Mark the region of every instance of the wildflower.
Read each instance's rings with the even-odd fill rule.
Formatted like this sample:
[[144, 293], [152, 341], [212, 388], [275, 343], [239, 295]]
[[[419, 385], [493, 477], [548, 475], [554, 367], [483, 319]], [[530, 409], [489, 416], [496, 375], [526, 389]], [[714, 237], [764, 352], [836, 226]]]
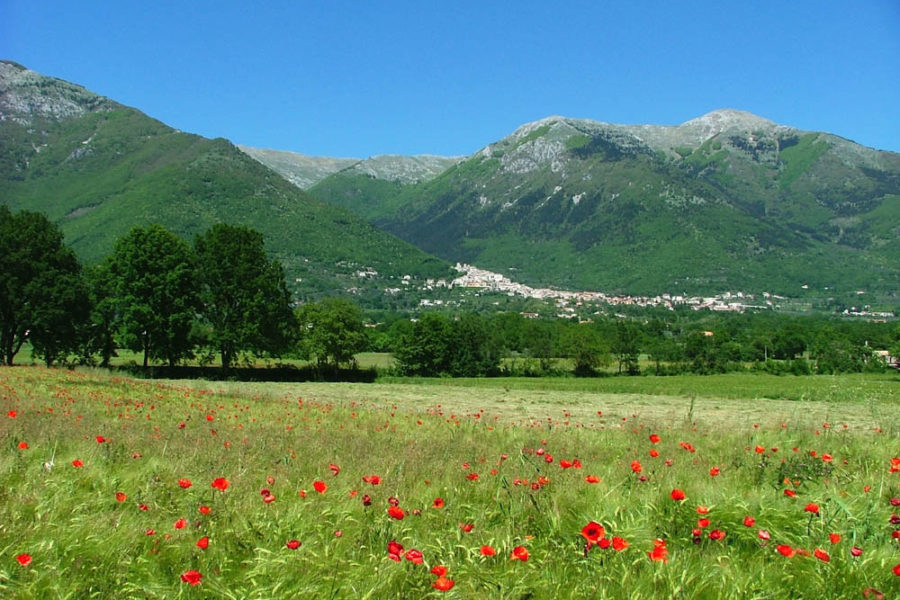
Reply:
[[105, 437], [101, 435], [97, 435], [96, 438], [95, 437], [97, 443], [101, 443], [101, 444], [106, 442], [106, 438]]
[[432, 583], [432, 587], [440, 591], [448, 591], [454, 587], [455, 582], [449, 579], [444, 576], [440, 576]]
[[76, 468], [80, 468], [84, 465], [83, 461], [79, 459], [76, 459], [72, 461], [72, 466]]
[[655, 448], [651, 448], [649, 451], [649, 455], [651, 458], [655, 458], [659, 457], [659, 451]]
[[430, 572], [434, 575], [438, 577], [444, 576], [448, 572], [447, 567], [441, 565], [437, 565], [432, 568]]
[[684, 491], [676, 488], [672, 490], [671, 494], [671, 498], [676, 501], [680, 501], [685, 499], [685, 495]]
[[642, 472], [642, 466], [640, 462], [636, 460], [631, 463], [631, 468], [634, 473], [639, 474]]
[[511, 556], [511, 560], [518, 560], [523, 562], [527, 561], [529, 557], [529, 553], [527, 549], [523, 546], [515, 546], [512, 551]]
[[223, 477], [218, 477], [211, 484], [210, 486], [223, 492], [230, 486], [229, 481]]
[[442, 498], [438, 497], [433, 500], [433, 507], [439, 509], [444, 507], [445, 506], [445, 502]]
[[661, 439], [659, 435], [654, 433], [649, 436], [649, 441], [654, 444], [660, 443]]
[[767, 541], [770, 540], [770, 533], [766, 530], [762, 529], [758, 530], [758, 535], [759, 539]]
[[707, 518], [702, 518], [698, 520], [698, 527], [702, 529], [708, 527], [711, 521]]
[[339, 474], [341, 469], [338, 465], [331, 463], [330, 465], [329, 463], [329, 468], [333, 474], [333, 476], [337, 476]]
[[600, 539], [605, 537], [605, 531], [602, 525], [593, 521], [591, 521], [582, 528], [581, 534], [586, 540], [588, 549], [593, 545], [597, 545]]
[[477, 473], [473, 472], [466, 475], [466, 479], [470, 481], [476, 481], [479, 479], [479, 475]]
[[466, 533], [468, 533], [472, 531], [475, 525], [470, 523], [466, 524], [460, 523], [459, 526], [462, 531]]
[[709, 472], [710, 476], [718, 476], [720, 473], [720, 468], [717, 466], [715, 466], [711, 468]]
[[181, 488], [186, 489], [190, 488], [192, 486], [192, 482], [188, 479], [184, 478], [178, 480], [178, 484]]
[[15, 410], [9, 410], [7, 414], [9, 418], [16, 418], [17, 416], [17, 411]]
[[598, 476], [594, 475], [589, 475], [585, 477], [585, 481], [588, 483], [593, 483], [591, 484], [599, 483], [601, 480]]
[[422, 552], [416, 549], [410, 549], [405, 555], [406, 560], [411, 562], [415, 564], [423, 564], [423, 556]]
[[316, 491], [321, 494], [325, 493], [326, 492], [328, 487], [327, 484], [322, 481], [316, 480], [318, 481], [314, 481], [313, 486]]
[[24, 441], [20, 441], [18, 444], [18, 449], [23, 450], [28, 449], [29, 447], [28, 443]]
[[755, 525], [755, 521], [754, 517], [748, 515], [744, 517], [743, 522], [744, 526], [748, 527], [749, 528], [754, 526]]
[[187, 522], [185, 518], [179, 518], [174, 524], [174, 528], [177, 529], [182, 529], [186, 526]]
[[203, 536], [205, 537], [202, 537], [197, 541], [196, 546], [202, 549], [207, 549], [209, 545], [209, 539], [207, 536]]
[[387, 511], [389, 516], [397, 520], [401, 520], [404, 518], [405, 514], [403, 510], [397, 506], [391, 505]]
[[210, 514], [211, 510], [211, 508], [205, 505], [201, 505], [199, 508], [199, 512], [204, 515], [206, 515]]
[[292, 550], [295, 550], [299, 548], [302, 544], [299, 540], [295, 539], [290, 540], [286, 542], [286, 547]]
[[24, 567], [29, 565], [32, 561], [32, 555], [25, 553], [16, 556], [16, 559], [19, 564]]
[[778, 545], [776, 548], [777, 551], [784, 556], [789, 558], [795, 556], [796, 550], [789, 545]]
[[615, 551], [621, 551], [627, 548], [629, 544], [625, 539], [616, 536], [612, 538], [612, 543], [611, 541], [612, 546]]
[[726, 534], [723, 530], [715, 529], [709, 533], [709, 538], [713, 540], [720, 540], [726, 538]]
[[858, 557], [862, 555], [863, 551], [860, 547], [856, 546], [853, 546], [850, 551], [851, 555], [855, 557]]
[[482, 545], [480, 549], [481, 556], [492, 556], [496, 555], [496, 550], [492, 546], [488, 545]]
[[814, 549], [814, 556], [818, 559], [824, 562], [830, 562], [830, 555], [826, 551], [819, 548]]
[[805, 512], [808, 512], [817, 515], [819, 514], [819, 506], [815, 503], [808, 503], [804, 509]]
[[648, 552], [648, 555], [651, 560], [659, 562], [668, 562], [666, 543], [663, 539], [656, 539], [654, 542], [654, 547], [652, 551]]
[[115, 498], [117, 502], [123, 502], [126, 500], [127, 496], [124, 492], [119, 491], [115, 493]]
[[792, 489], [785, 489], [784, 491], [784, 495], [790, 497], [795, 497], [797, 492]]
[[840, 534], [836, 533], [830, 533], [829, 535], [829, 539], [832, 545], [839, 543], [842, 539]]
[[187, 583], [192, 586], [195, 586], [201, 583], [202, 575], [199, 571], [191, 569], [185, 572], [181, 576], [181, 580]]

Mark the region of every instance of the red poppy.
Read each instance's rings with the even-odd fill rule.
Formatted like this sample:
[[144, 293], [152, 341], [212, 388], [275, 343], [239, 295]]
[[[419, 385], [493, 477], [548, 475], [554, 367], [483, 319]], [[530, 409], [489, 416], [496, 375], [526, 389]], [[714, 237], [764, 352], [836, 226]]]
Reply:
[[149, 511], [149, 509], [148, 505], [144, 503], [140, 503], [139, 506], [139, 510], [144, 511]]
[[192, 486], [192, 482], [188, 479], [184, 478], [178, 480], [178, 484], [181, 488], [186, 489], [191, 487]]
[[561, 459], [563, 460], [560, 460], [559, 464], [561, 468], [566, 469], [571, 468], [574, 464], [570, 461], [565, 459]]
[[207, 506], [203, 505], [202, 504], [199, 508], [199, 512], [204, 515], [208, 515], [211, 511], [211, 508]]
[[464, 524], [460, 522], [459, 526], [462, 531], [466, 533], [468, 533], [472, 531], [474, 527], [474, 524], [468, 523]]
[[826, 551], [819, 548], [814, 549], [814, 556], [818, 559], [824, 562], [830, 562], [830, 555]]
[[321, 494], [326, 492], [327, 488], [328, 488], [327, 484], [322, 481], [314, 481], [313, 486], [316, 491]]
[[101, 435], [97, 435], [96, 438], [96, 442], [98, 443], [102, 443], [106, 442], [106, 438], [105, 437]]
[[748, 515], [744, 517], [743, 522], [744, 525], [749, 528], [754, 526], [755, 525], [755, 521], [754, 517]]
[[444, 576], [440, 576], [432, 583], [432, 587], [440, 591], [447, 591], [451, 590], [455, 586], [455, 582], [449, 579]]
[[223, 477], [216, 478], [211, 484], [211, 488], [212, 487], [219, 490], [224, 492], [229, 486], [229, 481]]
[[197, 541], [196, 546], [202, 549], [207, 549], [209, 545], [209, 539], [207, 536], [203, 536], [205, 537], [202, 537]]
[[605, 537], [605, 530], [601, 524], [591, 521], [582, 528], [581, 534], [587, 541], [589, 547], [598, 544], [600, 539]]
[[709, 510], [707, 506], [702, 505], [698, 505], [696, 509], [696, 512], [701, 515], [705, 515], [708, 514]]
[[28, 443], [24, 441], [20, 441], [18, 444], [18, 449], [23, 450], [27, 449], [29, 448]]
[[659, 435], [654, 433], [649, 436], [649, 441], [654, 444], [660, 443], [661, 439]]
[[527, 549], [523, 546], [517, 546], [512, 549], [511, 558], [513, 560], [518, 560], [523, 562], [527, 561], [529, 557], [529, 553]]
[[117, 502], [123, 502], [126, 500], [127, 496], [124, 492], [116, 492], [115, 494], [115, 498]]
[[405, 556], [406, 560], [415, 564], [423, 564], [423, 556], [422, 552], [416, 549], [411, 549], [406, 552]]
[[267, 494], [263, 496], [263, 499], [264, 503], [269, 504], [275, 500], [276, 499], [275, 495], [271, 494], [272, 493], [267, 493]]
[[17, 562], [22, 566], [28, 566], [32, 561], [32, 555], [25, 553], [16, 556]]
[[181, 576], [181, 580], [191, 585], [191, 586], [195, 586], [201, 583], [202, 575], [199, 571], [191, 569], [185, 572]]
[[636, 460], [634, 460], [631, 464], [631, 468], [634, 473], [639, 474], [642, 472], [642, 466], [640, 462]]
[[479, 479], [479, 475], [477, 473], [473, 472], [466, 475], [466, 479], [470, 481], [476, 481]]
[[830, 533], [829, 535], [829, 539], [832, 545], [839, 543], [841, 540], [841, 535], [837, 533]]
[[496, 550], [492, 546], [488, 545], [483, 545], [480, 549], [480, 553], [484, 556], [492, 556], [496, 555]]
[[182, 529], [187, 525], [187, 521], [183, 518], [179, 518], [174, 524], [174, 528], [177, 529]]
[[792, 557], [796, 555], [796, 550], [789, 545], [779, 545], [775, 548], [779, 553], [786, 557]]
[[339, 474], [341, 469], [338, 465], [331, 463], [330, 465], [329, 463], [329, 468], [333, 474], [333, 476], [337, 476]]
[[73, 467], [78, 468], [83, 467], [84, 464], [82, 460], [78, 459], [76, 459], [72, 461], [72, 463]]
[[651, 560], [661, 562], [668, 562], [666, 543], [663, 539], [656, 539], [654, 542], [654, 547], [652, 551], [648, 552], [648, 555]]
[[290, 549], [295, 550], [299, 548], [302, 544], [299, 540], [295, 539], [290, 540], [286, 542], [286, 547]]
[[707, 518], [701, 518], [699, 519], [698, 520], [698, 527], [702, 529], [708, 527], [711, 521]]
[[790, 497], [795, 497], [797, 492], [792, 489], [785, 489], [784, 491], [784, 495]]
[[446, 575], [448, 571], [446, 566], [437, 565], [432, 568], [430, 572], [434, 575], [440, 577]]
[[755, 451], [757, 454], [761, 454], [765, 452], [765, 447], [758, 445], [755, 447]]
[[900, 563], [898, 563], [893, 569], [893, 571], [894, 575], [899, 576], [900, 576]]
[[601, 480], [598, 476], [594, 475], [589, 475], [585, 477], [585, 481], [589, 483], [595, 484], [600, 482]]
[[710, 476], [718, 476], [720, 473], [720, 468], [717, 466], [715, 466], [711, 468], [709, 472]]
[[815, 503], [810, 502], [812, 503], [807, 504], [805, 508], [804, 509], [805, 512], [807, 512], [818, 515], [819, 513], [819, 506]]
[[651, 458], [655, 458], [659, 457], [659, 452], [656, 448], [651, 448], [649, 451], [649, 455]]
[[363, 482], [368, 483], [372, 485], [379, 485], [381, 482], [381, 478], [377, 475], [372, 475], [368, 476], [363, 476], [362, 478]]
[[672, 490], [671, 494], [671, 498], [676, 501], [680, 501], [685, 499], [685, 494], [683, 490], [677, 488]]
[[9, 410], [7, 414], [9, 418], [16, 418], [17, 416], [17, 411], [13, 410]]
[[718, 529], [713, 529], [709, 534], [709, 538], [713, 540], [720, 540], [726, 538], [726, 532]]
[[145, 530], [145, 535], [149, 536], [153, 536], [156, 533], [154, 529], [150, 528], [149, 528]]
[[389, 516], [397, 520], [401, 520], [404, 518], [405, 514], [403, 510], [397, 506], [391, 505], [387, 511]]
[[433, 500], [433, 507], [439, 509], [444, 507], [445, 506], [445, 502], [442, 498], [438, 497]]
[[770, 540], [770, 533], [766, 530], [761, 529], [759, 530], [758, 531], [758, 538], [766, 541]]
[[853, 546], [850, 551], [851, 555], [855, 557], [858, 557], [862, 555], [863, 551], [860, 547], [856, 546]]
[[627, 548], [629, 544], [625, 539], [616, 536], [612, 538], [612, 546], [615, 551], [621, 551]]

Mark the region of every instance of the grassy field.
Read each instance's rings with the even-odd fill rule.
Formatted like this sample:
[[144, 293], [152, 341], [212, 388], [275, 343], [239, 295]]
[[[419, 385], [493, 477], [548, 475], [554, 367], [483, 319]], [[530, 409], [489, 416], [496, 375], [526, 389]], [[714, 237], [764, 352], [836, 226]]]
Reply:
[[19, 598], [534, 598], [900, 598], [900, 443], [900, 385], [896, 376], [778, 377], [759, 375], [660, 378], [424, 380], [361, 384], [146, 381], [112, 377], [100, 371], [70, 371], [18, 366], [0, 369], [0, 597]]

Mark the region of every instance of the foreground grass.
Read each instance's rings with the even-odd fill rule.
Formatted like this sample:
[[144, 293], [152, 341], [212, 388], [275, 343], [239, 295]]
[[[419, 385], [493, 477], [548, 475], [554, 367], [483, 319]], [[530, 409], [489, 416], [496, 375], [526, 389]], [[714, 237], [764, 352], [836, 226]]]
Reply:
[[[891, 471], [900, 432], [899, 401], [891, 379], [807, 380], [805, 391], [769, 394], [776, 381], [758, 378], [756, 394], [749, 380], [702, 381], [662, 377], [655, 391], [590, 388], [540, 389], [540, 380], [399, 384], [260, 384], [134, 381], [100, 374], [6, 367], [0, 377], [0, 596], [18, 598], [275, 598], [295, 596], [317, 598], [858, 598], [870, 588], [889, 598], [900, 596], [900, 578], [891, 571], [900, 561], [900, 542], [892, 537], [892, 498], [900, 497], [900, 473]], [[586, 553], [581, 530], [592, 520], [629, 544], [622, 550], [594, 548]], [[391, 560], [387, 548], [391, 540], [422, 552], [424, 564]], [[434, 565], [446, 566], [454, 587], [446, 592], [435, 589]], [[667, 562], [653, 561], [649, 555], [657, 539], [666, 540]], [[191, 586], [180, 577], [193, 569], [203, 575], [199, 585]], [[402, 521], [387, 514], [392, 497], [404, 513]], [[528, 550], [527, 562], [510, 559], [518, 545]], [[220, 476], [229, 482], [224, 492], [210, 486]], [[672, 500], [673, 489], [684, 490], [685, 500]], [[496, 549], [496, 556], [483, 556], [482, 545]], [[778, 545], [793, 550], [791, 558], [777, 552]], [[32, 561], [24, 567], [15, 558], [27, 554]], [[713, 529], [726, 533], [723, 539], [710, 539]], [[815, 502], [819, 516], [803, 509]]]

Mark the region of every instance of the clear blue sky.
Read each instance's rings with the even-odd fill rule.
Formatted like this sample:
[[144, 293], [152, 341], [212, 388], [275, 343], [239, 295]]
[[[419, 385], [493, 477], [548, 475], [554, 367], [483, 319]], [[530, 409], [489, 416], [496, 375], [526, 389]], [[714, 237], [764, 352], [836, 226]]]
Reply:
[[738, 108], [802, 129], [829, 131], [875, 148], [900, 151], [900, 0], [659, 1], [639, 0], [568, 2], [530, 1], [284, 1], [180, 0], [173, 2], [0, 0], [0, 55], [42, 73], [71, 81], [142, 111], [181, 130], [255, 146], [291, 150], [312, 155], [364, 157], [382, 153], [465, 155], [507, 135], [521, 124], [554, 114], [612, 122], [676, 124], [717, 108]]

